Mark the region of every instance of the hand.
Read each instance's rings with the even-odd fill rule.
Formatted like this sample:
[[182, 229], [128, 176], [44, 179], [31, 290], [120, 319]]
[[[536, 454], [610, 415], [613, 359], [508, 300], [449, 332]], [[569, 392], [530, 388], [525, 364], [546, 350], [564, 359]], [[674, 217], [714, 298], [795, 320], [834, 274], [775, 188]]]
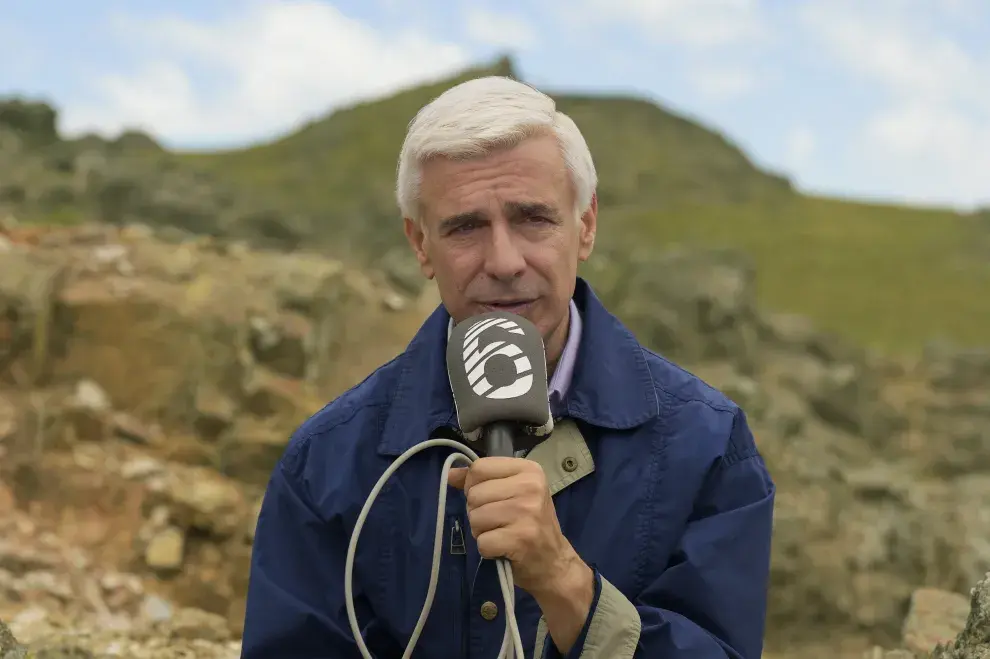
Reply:
[[468, 468], [451, 468], [448, 483], [466, 493], [469, 523], [481, 555], [486, 558], [505, 557], [512, 562], [514, 584], [532, 594], [543, 613], [550, 636], [560, 652], [566, 655], [578, 637], [592, 606], [595, 589], [594, 573], [582, 559], [561, 531], [544, 471], [537, 462], [521, 458], [487, 457], [476, 461]]
[[449, 484], [466, 493], [469, 524], [482, 557], [491, 559], [503, 557], [512, 561], [514, 583], [537, 598], [561, 592], [561, 584], [574, 581], [575, 567], [591, 571], [583, 562], [561, 531], [545, 474], [541, 466], [534, 461], [522, 458], [486, 457], [476, 461], [468, 468], [455, 468], [450, 471]]

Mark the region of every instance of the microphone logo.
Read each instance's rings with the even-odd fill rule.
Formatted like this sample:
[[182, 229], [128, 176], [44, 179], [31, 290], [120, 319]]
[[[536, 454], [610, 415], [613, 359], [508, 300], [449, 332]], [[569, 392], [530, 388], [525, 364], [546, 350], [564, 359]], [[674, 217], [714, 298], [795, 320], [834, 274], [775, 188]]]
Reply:
[[[463, 362], [470, 386], [477, 395], [490, 399], [504, 400], [522, 397], [531, 390], [534, 380], [532, 363], [521, 347], [515, 343], [513, 335], [525, 335], [525, 331], [513, 320], [503, 317], [492, 317], [477, 321], [466, 332], [463, 342]], [[491, 340], [482, 346], [481, 339], [483, 335], [487, 338], [493, 334]]]

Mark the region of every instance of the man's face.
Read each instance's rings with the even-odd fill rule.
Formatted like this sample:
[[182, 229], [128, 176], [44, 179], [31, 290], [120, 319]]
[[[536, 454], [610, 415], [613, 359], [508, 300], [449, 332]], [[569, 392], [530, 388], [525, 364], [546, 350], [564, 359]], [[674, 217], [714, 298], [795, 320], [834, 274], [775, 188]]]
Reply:
[[422, 227], [406, 217], [405, 230], [426, 277], [436, 279], [442, 301], [456, 323], [475, 314], [502, 309], [522, 316], [534, 323], [545, 339], [549, 360], [555, 361], [566, 339], [569, 300], [573, 294], [578, 263], [588, 258], [592, 250], [596, 228], [597, 202], [577, 221], [572, 185], [556, 140], [551, 136], [529, 138], [513, 148], [498, 151], [482, 159], [468, 160], [433, 159], [423, 169], [420, 195]]

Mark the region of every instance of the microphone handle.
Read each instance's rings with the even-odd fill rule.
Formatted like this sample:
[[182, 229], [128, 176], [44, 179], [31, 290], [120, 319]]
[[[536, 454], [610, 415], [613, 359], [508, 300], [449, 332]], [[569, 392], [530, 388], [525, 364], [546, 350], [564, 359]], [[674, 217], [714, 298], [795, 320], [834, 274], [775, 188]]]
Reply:
[[511, 423], [501, 422], [497, 422], [492, 424], [486, 429], [484, 445], [486, 455], [490, 457], [513, 457], [515, 453], [513, 429]]

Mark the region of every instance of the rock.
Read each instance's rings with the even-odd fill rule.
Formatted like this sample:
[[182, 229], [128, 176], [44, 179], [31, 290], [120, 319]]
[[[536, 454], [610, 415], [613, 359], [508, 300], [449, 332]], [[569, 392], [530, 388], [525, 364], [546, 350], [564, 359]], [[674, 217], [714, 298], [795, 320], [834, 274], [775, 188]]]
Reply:
[[0, 619], [0, 659], [27, 659], [27, 653], [25, 648], [19, 644], [13, 634], [4, 622]]
[[973, 349], [963, 349], [944, 343], [934, 342], [927, 345], [924, 355], [932, 384], [937, 390], [960, 391], [976, 388], [990, 389], [990, 349], [983, 348]]
[[971, 590], [970, 609], [965, 626], [952, 643], [940, 643], [931, 654], [931, 659], [987, 659], [990, 655], [990, 572]]
[[75, 391], [66, 402], [63, 416], [71, 432], [73, 440], [90, 441], [100, 441], [106, 438], [110, 432], [112, 408], [110, 400], [104, 389], [97, 383], [91, 380], [82, 380], [76, 383]]
[[284, 452], [289, 437], [277, 427], [248, 421], [237, 425], [223, 439], [220, 449], [220, 463], [222, 472], [228, 476], [242, 481], [259, 485], [265, 485], [271, 476], [272, 471]]
[[7, 441], [12, 439], [18, 431], [18, 416], [17, 411], [10, 399], [2, 394], [0, 394], [0, 445]]
[[0, 373], [17, 365], [32, 383], [39, 383], [49, 375], [53, 353], [58, 352], [65, 337], [60, 331], [57, 315], [59, 293], [64, 285], [67, 274], [65, 265], [53, 265], [25, 252], [9, 252], [0, 259], [0, 336], [5, 338], [0, 346]]
[[667, 252], [632, 254], [621, 267], [624, 273], [617, 284], [601, 292], [611, 311], [627, 323], [641, 341], [671, 358], [688, 363], [710, 360], [728, 360], [744, 374], [751, 373], [758, 356], [759, 327], [755, 305], [754, 275], [751, 263], [741, 255], [717, 250], [701, 251], [672, 250]]
[[906, 421], [897, 414], [895, 410], [882, 399], [880, 385], [869, 372], [851, 363], [827, 364], [809, 356], [790, 360], [791, 368], [784, 380], [806, 399], [817, 416], [827, 423], [845, 431], [866, 437], [876, 442], [884, 442], [894, 434], [904, 429]]
[[164, 622], [170, 620], [173, 615], [173, 608], [170, 603], [158, 596], [154, 595], [148, 595], [143, 601], [141, 605], [141, 613], [142, 617], [151, 622]]
[[77, 382], [74, 394], [72, 400], [72, 404], [77, 407], [103, 412], [109, 411], [112, 407], [110, 399], [105, 391], [95, 382], [91, 380], [82, 380]]
[[925, 405], [924, 430], [928, 436], [941, 436], [942, 440], [935, 446], [925, 446], [924, 451], [929, 469], [941, 476], [948, 478], [970, 473], [984, 473], [990, 470], [990, 387], [984, 390], [966, 390], [962, 393], [953, 395], [937, 394]]
[[205, 467], [180, 467], [176, 464], [159, 481], [148, 484], [153, 488], [144, 505], [149, 511], [158, 506], [166, 506], [171, 512], [170, 517], [175, 525], [184, 530], [197, 530], [218, 537], [227, 537], [242, 528], [243, 520], [247, 512], [247, 506], [242, 491], [234, 482]]
[[237, 411], [237, 404], [216, 386], [202, 385], [196, 391], [195, 407], [196, 415], [194, 426], [198, 436], [209, 441], [215, 440], [234, 423]]
[[418, 263], [406, 247], [389, 249], [379, 262], [382, 269], [387, 278], [388, 282], [402, 293], [415, 298], [421, 293], [426, 281]]
[[256, 418], [280, 420], [288, 425], [300, 422], [322, 406], [310, 390], [299, 380], [285, 377], [262, 368], [254, 368], [243, 385], [242, 398], [242, 409]]
[[300, 378], [305, 375], [307, 362], [307, 339], [311, 329], [310, 322], [298, 314], [282, 314], [278, 324], [258, 316], [252, 318], [250, 322], [250, 343], [253, 355], [259, 364], [266, 366], [275, 372], [293, 378]]
[[111, 417], [111, 428], [116, 436], [134, 443], [145, 445], [156, 443], [162, 441], [162, 436], [160, 430], [141, 421], [135, 416], [125, 412], [114, 412]]
[[174, 527], [169, 527], [159, 532], [151, 538], [145, 551], [145, 563], [151, 568], [157, 571], [173, 571], [181, 568], [184, 556], [185, 535], [181, 529]]
[[132, 459], [123, 464], [120, 471], [121, 476], [130, 480], [145, 480], [153, 476], [161, 474], [164, 470], [164, 465], [159, 461], [150, 457], [145, 456]]
[[904, 624], [903, 633], [903, 643], [906, 649], [916, 653], [929, 653], [939, 644], [951, 642], [964, 627], [969, 613], [969, 599], [959, 594], [931, 588], [917, 589], [912, 595], [910, 608]]
[[170, 636], [174, 638], [187, 639], [200, 639], [216, 643], [228, 641], [231, 635], [226, 618], [220, 615], [193, 608], [183, 608], [176, 612], [175, 616], [169, 621]]

